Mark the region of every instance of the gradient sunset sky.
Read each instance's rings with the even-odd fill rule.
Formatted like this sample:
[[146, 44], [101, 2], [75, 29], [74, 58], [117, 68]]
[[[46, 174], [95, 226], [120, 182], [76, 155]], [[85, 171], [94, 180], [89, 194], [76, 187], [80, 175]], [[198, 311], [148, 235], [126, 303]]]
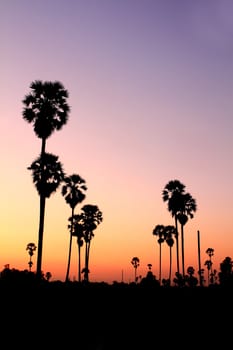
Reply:
[[[200, 231], [202, 268], [207, 259], [206, 248], [214, 248], [213, 267], [219, 271], [219, 266], [226, 256], [233, 258], [233, 220], [232, 207], [233, 185], [233, 2], [224, 0], [76, 0], [42, 0], [38, 1], [18, 0], [3, 0], [0, 4], [0, 33], [1, 51], [0, 66], [1, 82], [0, 86], [1, 166], [1, 189], [0, 272], [7, 263], [12, 268], [23, 270], [28, 268], [29, 256], [25, 246], [31, 241], [37, 245], [39, 216], [39, 197], [32, 181], [31, 173], [27, 168], [40, 153], [41, 141], [34, 133], [32, 125], [22, 119], [23, 97], [30, 92], [30, 85], [33, 80], [52, 81], [59, 80], [69, 92], [68, 102], [71, 108], [68, 123], [59, 131], [55, 131], [47, 142], [47, 152], [58, 155], [67, 175], [76, 173], [85, 179], [88, 188], [85, 201], [76, 207], [77, 214], [84, 204], [96, 204], [103, 213], [103, 222], [98, 226], [91, 244], [90, 265], [90, 281], [134, 281], [134, 270], [130, 260], [136, 255], [140, 260], [138, 274], [145, 277], [150, 263], [157, 278], [159, 273], [159, 248], [156, 237], [151, 234], [156, 224], [173, 225], [174, 221], [162, 199], [162, 191], [169, 180], [177, 179], [186, 185], [186, 190], [196, 199], [197, 211], [185, 226], [185, 265], [194, 267], [198, 271], [197, 231]], [[65, 280], [69, 242], [68, 219], [72, 212], [62, 196], [60, 187], [46, 202], [46, 210], [42, 265], [43, 272], [50, 271], [54, 280]], [[70, 279], [77, 279], [77, 244], [74, 238], [73, 245]], [[168, 278], [169, 247], [164, 243], [162, 250], [163, 278]], [[173, 275], [176, 270], [175, 245], [173, 251]], [[36, 269], [36, 253], [32, 260]]]

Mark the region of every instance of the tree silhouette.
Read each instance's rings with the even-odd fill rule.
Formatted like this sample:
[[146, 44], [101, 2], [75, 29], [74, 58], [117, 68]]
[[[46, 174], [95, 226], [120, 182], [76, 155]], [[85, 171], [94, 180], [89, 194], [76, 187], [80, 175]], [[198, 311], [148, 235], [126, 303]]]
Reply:
[[172, 264], [172, 248], [174, 244], [174, 242], [173, 235], [176, 239], [177, 232], [175, 226], [171, 225], [167, 225], [164, 230], [165, 232], [165, 238], [166, 242], [169, 247], [169, 285], [171, 284], [171, 280]]
[[212, 248], [207, 248], [206, 253], [209, 257], [209, 260], [206, 260], [204, 265], [207, 266], [208, 278], [208, 284], [213, 283], [213, 273], [212, 264], [213, 266], [212, 258], [214, 254], [214, 249]]
[[[70, 206], [71, 210], [71, 220], [70, 218], [71, 223], [69, 227], [70, 229], [70, 238], [69, 247], [68, 260], [66, 276], [65, 280], [68, 281], [69, 279], [70, 262], [71, 258], [72, 240], [73, 235], [77, 235], [75, 234], [74, 233], [75, 229], [73, 224], [75, 207], [84, 200], [86, 196], [84, 192], [85, 191], [87, 190], [86, 182], [85, 181], [80, 175], [76, 174], [72, 174], [71, 176], [65, 176], [64, 181], [61, 192], [63, 197], [65, 198], [66, 203]], [[79, 270], [78, 277], [79, 283], [81, 280], [81, 275], [80, 266], [79, 264]], [[76, 230], [77, 232], [77, 227]]]
[[132, 266], [133, 264], [135, 274], [135, 278], [134, 279], [135, 283], [137, 283], [137, 270], [140, 264], [140, 259], [137, 257], [133, 257], [131, 261]]
[[158, 239], [157, 241], [159, 245], [159, 282], [161, 285], [161, 281], [162, 263], [162, 243], [164, 242], [165, 238], [165, 226], [163, 225], [157, 224], [159, 225], [156, 225], [152, 232], [153, 235], [158, 237]]
[[178, 210], [177, 214], [177, 218], [181, 226], [181, 240], [182, 260], [182, 269], [183, 277], [185, 276], [185, 272], [184, 251], [184, 227], [188, 220], [188, 218], [193, 218], [194, 216], [193, 211], [194, 213], [197, 209], [196, 201], [195, 200], [189, 193], [184, 193], [186, 194], [180, 194], [177, 199], [178, 199], [180, 209]]
[[83, 270], [84, 274], [84, 280], [85, 282], [89, 282], [89, 264], [90, 252], [91, 240], [93, 239], [94, 235], [94, 231], [103, 220], [102, 212], [99, 209], [97, 205], [87, 204], [81, 208], [81, 213], [77, 215], [78, 214], [74, 215], [75, 225], [78, 225], [78, 231], [82, 233], [81, 234], [84, 240], [85, 244], [85, 266]]
[[81, 282], [81, 272], [84, 272], [83, 270], [81, 271], [81, 248], [83, 247], [84, 241], [84, 237], [82, 221], [82, 216], [79, 214], [74, 214], [73, 217], [70, 217], [69, 220], [72, 223], [68, 225], [68, 227], [71, 233], [71, 226], [72, 228], [72, 236], [74, 236], [77, 238], [78, 252], [78, 281]]
[[34, 252], [35, 252], [37, 247], [36, 246], [34, 243], [28, 243], [26, 249], [28, 251], [30, 258], [29, 263], [28, 261], [29, 266], [29, 270], [31, 273], [32, 266], [33, 264], [32, 259], [33, 254], [34, 256]]
[[62, 164], [58, 161], [58, 156], [49, 153], [45, 153], [42, 157], [38, 157], [31, 165], [28, 169], [32, 171], [32, 178], [38, 193], [40, 197], [40, 212], [39, 229], [38, 244], [37, 267], [37, 272], [36, 270], [37, 277], [41, 278], [42, 269], [41, 271], [42, 261], [43, 239], [44, 229], [45, 207], [46, 202], [46, 198], [49, 198], [53, 192], [55, 192], [61, 183], [64, 177], [64, 173]]
[[178, 220], [177, 215], [180, 210], [180, 199], [185, 192], [185, 185], [180, 182], [180, 181], [175, 179], [168, 182], [165, 186], [162, 192], [162, 198], [164, 202], [167, 202], [167, 208], [170, 213], [175, 220], [175, 227], [177, 232], [176, 239], [176, 246], [177, 266], [177, 270], [178, 276], [180, 272], [179, 261], [179, 241], [178, 224]]
[[219, 280], [221, 285], [225, 287], [232, 287], [233, 285], [233, 261], [228, 255], [220, 264]]
[[[43, 82], [40, 80], [34, 80], [30, 86], [30, 93], [26, 95], [22, 102], [24, 106], [22, 114], [25, 121], [33, 124], [33, 128], [37, 137], [41, 139], [41, 169], [43, 170], [43, 163], [45, 163], [46, 141], [52, 134], [55, 130], [59, 130], [67, 123], [69, 115], [70, 109], [69, 105], [67, 104], [68, 92], [59, 81], [52, 82], [48, 81]], [[43, 191], [40, 191], [40, 217], [38, 237], [39, 244], [38, 245], [37, 272], [37, 276], [41, 278], [41, 267], [42, 247], [43, 231], [44, 227], [45, 197]], [[43, 172], [41, 174], [41, 183], [44, 183], [43, 176]]]

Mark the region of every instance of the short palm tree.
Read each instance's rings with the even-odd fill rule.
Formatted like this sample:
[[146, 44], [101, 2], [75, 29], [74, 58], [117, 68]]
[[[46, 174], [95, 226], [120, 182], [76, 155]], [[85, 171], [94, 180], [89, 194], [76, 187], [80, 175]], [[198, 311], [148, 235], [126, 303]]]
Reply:
[[164, 242], [165, 238], [165, 226], [163, 225], [157, 224], [159, 225], [156, 225], [152, 232], [153, 235], [158, 237], [158, 239], [157, 241], [159, 245], [159, 282], [161, 285], [161, 281], [162, 263], [162, 243]]
[[[68, 256], [68, 260], [66, 276], [66, 283], [69, 279], [70, 261], [71, 260], [72, 238], [74, 234], [73, 220], [75, 207], [84, 200], [86, 196], [84, 192], [87, 190], [86, 182], [85, 181], [80, 175], [76, 174], [72, 174], [71, 176], [65, 176], [65, 177], [63, 181], [64, 183], [61, 190], [62, 195], [65, 199], [66, 203], [70, 206], [71, 210], [71, 215], [70, 234], [69, 251]], [[80, 274], [79, 276], [79, 282], [80, 280]]]
[[166, 225], [164, 229], [165, 233], [165, 238], [166, 242], [169, 247], [169, 253], [170, 257], [169, 262], [169, 285], [171, 284], [171, 280], [172, 264], [172, 248], [174, 244], [174, 241], [173, 236], [175, 239], [177, 234], [175, 226], [171, 225]]
[[103, 220], [102, 212], [99, 209], [97, 205], [87, 204], [81, 208], [81, 213], [79, 217], [79, 225], [81, 225], [81, 230], [85, 244], [85, 266], [83, 270], [84, 272], [84, 280], [85, 282], [89, 282], [89, 264], [90, 252], [91, 240], [93, 239], [94, 235], [94, 231]]
[[214, 249], [212, 248], [207, 248], [206, 253], [209, 257], [209, 263], [207, 260], [205, 263], [206, 267], [207, 265], [208, 273], [208, 283], [212, 282], [211, 281], [210, 276], [213, 276], [213, 263], [212, 258], [214, 254]]
[[[68, 225], [68, 227], [72, 235], [72, 238], [74, 235], [77, 239], [78, 251], [78, 281], [81, 282], [81, 248], [83, 247], [84, 241], [84, 237], [82, 221], [82, 215], [78, 214], [74, 214], [73, 217], [70, 217], [69, 220], [71, 224]], [[71, 230], [72, 227], [72, 232]]]
[[36, 270], [37, 277], [41, 278], [41, 274], [43, 242], [44, 227], [45, 209], [46, 199], [50, 197], [52, 193], [56, 192], [58, 188], [63, 180], [64, 176], [63, 166], [58, 159], [58, 156], [46, 152], [43, 156], [43, 162], [41, 156], [31, 163], [31, 166], [27, 168], [32, 171], [32, 178], [38, 193], [40, 197], [40, 212], [39, 227], [38, 244], [37, 267], [37, 272]]
[[28, 251], [30, 258], [28, 265], [29, 263], [29, 270], [31, 273], [32, 266], [33, 264], [32, 259], [33, 254], [34, 256], [34, 252], [35, 252], [37, 247], [36, 247], [35, 243], [31, 243], [33, 242], [29, 243], [28, 242], [26, 249]]
[[132, 266], [133, 264], [135, 275], [135, 283], [137, 283], [137, 270], [140, 264], [140, 259], [137, 257], [133, 257], [131, 261]]

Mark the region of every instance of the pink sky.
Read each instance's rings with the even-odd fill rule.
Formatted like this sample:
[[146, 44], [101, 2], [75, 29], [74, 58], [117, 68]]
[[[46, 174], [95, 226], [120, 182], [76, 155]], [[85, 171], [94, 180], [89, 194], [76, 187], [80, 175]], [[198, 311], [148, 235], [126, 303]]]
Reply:
[[[198, 270], [197, 249], [197, 230], [201, 232], [201, 246], [202, 264], [207, 259], [206, 248], [214, 248], [213, 267], [218, 270], [220, 262], [227, 256], [233, 257], [232, 220], [233, 126], [233, 44], [232, 1], [130, 1], [42, 1], [10, 0], [0, 4], [1, 78], [0, 95], [2, 99], [0, 124], [1, 128], [0, 144], [2, 165], [1, 180], [1, 196], [0, 271], [8, 262], [12, 268], [27, 269], [29, 258], [25, 246], [30, 242], [38, 243], [39, 198], [32, 182], [31, 175], [27, 168], [40, 153], [40, 141], [35, 135], [32, 127], [22, 119], [22, 100], [29, 91], [30, 83], [36, 79], [61, 81], [69, 93], [70, 115], [68, 123], [59, 132], [55, 132], [48, 141], [46, 150], [59, 156], [67, 174], [77, 173], [85, 179], [88, 187], [86, 199], [82, 204], [96, 204], [103, 213], [103, 221], [96, 230], [91, 249], [90, 264], [90, 280], [111, 282], [122, 278], [122, 271], [126, 282], [134, 280], [134, 271], [130, 261], [135, 255], [140, 258], [139, 274], [146, 275], [148, 262], [152, 264], [152, 270], [158, 278], [159, 250], [157, 239], [151, 234], [157, 224], [169, 225], [174, 223], [162, 198], [162, 191], [168, 180], [179, 179], [197, 201], [197, 211], [185, 228], [185, 264]], [[69, 235], [67, 227], [70, 210], [59, 190], [47, 201], [43, 251], [43, 270], [52, 272], [53, 279], [64, 279], [68, 255]], [[74, 239], [72, 257], [71, 278], [77, 279], [77, 245]], [[168, 247], [163, 246], [163, 277], [168, 278]], [[175, 272], [175, 248], [173, 266]]]

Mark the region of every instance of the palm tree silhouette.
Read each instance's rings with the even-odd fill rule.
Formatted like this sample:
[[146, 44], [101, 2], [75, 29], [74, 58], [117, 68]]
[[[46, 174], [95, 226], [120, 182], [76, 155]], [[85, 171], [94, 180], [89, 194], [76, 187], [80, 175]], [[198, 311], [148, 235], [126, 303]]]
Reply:
[[181, 226], [181, 240], [182, 260], [182, 269], [183, 277], [185, 276], [185, 272], [184, 253], [184, 226], [187, 222], [189, 218], [193, 219], [194, 215], [193, 212], [196, 212], [197, 208], [196, 202], [194, 198], [188, 193], [184, 193], [186, 194], [181, 194], [179, 197], [179, 204], [180, 208], [178, 212], [177, 213], [177, 218]]
[[205, 264], [207, 266], [208, 274], [208, 285], [211, 281], [212, 284], [212, 279], [210, 279], [210, 276], [214, 277], [213, 276], [213, 271], [212, 264], [213, 266], [212, 258], [214, 254], [214, 249], [212, 248], [207, 248], [206, 253], [207, 255], [208, 253], [209, 258], [210, 259], [206, 261]]
[[132, 266], [133, 265], [135, 273], [135, 283], [137, 283], [137, 270], [140, 264], [140, 259], [137, 257], [133, 257], [131, 261]]
[[72, 218], [71, 216], [68, 220], [72, 223], [68, 225], [68, 227], [71, 233], [71, 227], [72, 229], [72, 238], [73, 236], [77, 237], [78, 253], [78, 281], [81, 282], [81, 249], [83, 245], [84, 241], [84, 234], [83, 230], [84, 228], [82, 222], [82, 215], [80, 214], [74, 214]]
[[97, 228], [97, 227], [103, 220], [102, 212], [99, 209], [97, 205], [87, 204], [81, 208], [81, 214], [75, 216], [76, 224], [81, 225], [80, 232], [82, 233], [85, 244], [85, 266], [83, 270], [84, 272], [84, 280], [85, 282], [89, 282], [89, 264], [90, 252], [91, 240], [93, 239], [94, 235], [93, 231]]
[[175, 227], [177, 232], [176, 239], [176, 246], [177, 266], [177, 273], [180, 274], [179, 261], [179, 247], [178, 220], [177, 215], [180, 209], [180, 199], [185, 192], [185, 185], [180, 182], [180, 181], [175, 179], [168, 182], [165, 186], [162, 192], [162, 198], [164, 202], [167, 202], [167, 208], [170, 213], [175, 220]]
[[46, 198], [49, 198], [53, 192], [55, 192], [63, 180], [64, 176], [63, 166], [59, 161], [57, 156], [49, 153], [45, 153], [42, 158], [40, 155], [31, 165], [28, 169], [32, 171], [32, 178], [38, 193], [40, 197], [40, 214], [39, 227], [38, 246], [37, 265], [37, 269], [36, 273], [37, 277], [41, 278], [42, 255], [43, 245], [44, 222]]
[[175, 226], [171, 225], [167, 225], [164, 230], [165, 232], [165, 238], [166, 242], [169, 247], [169, 252], [170, 256], [169, 261], [169, 285], [171, 284], [171, 280], [172, 264], [172, 248], [174, 244], [174, 242], [173, 235], [176, 239], [177, 232]]
[[[69, 115], [70, 109], [69, 105], [67, 104], [68, 92], [59, 81], [52, 82], [48, 81], [43, 82], [40, 80], [34, 80], [30, 86], [31, 92], [25, 96], [22, 102], [24, 106], [22, 114], [24, 119], [29, 123], [32, 123], [34, 131], [37, 137], [41, 139], [41, 160], [40, 158], [41, 165], [45, 163], [46, 141], [52, 134], [55, 130], [59, 130], [67, 123]], [[37, 277], [41, 277], [41, 264], [42, 250], [43, 228], [44, 230], [45, 196], [42, 190], [40, 191], [40, 217], [38, 237], [39, 245], [38, 243]], [[43, 180], [44, 175], [42, 171], [41, 175], [42, 177], [40, 182], [44, 184], [45, 180]], [[43, 166], [40, 168], [43, 170]]]
[[157, 241], [159, 245], [159, 282], [161, 285], [161, 280], [162, 262], [162, 243], [164, 242], [165, 236], [165, 226], [163, 225], [157, 224], [159, 225], [156, 225], [152, 232], [152, 233], [154, 236], [158, 236], [158, 240]]
[[[61, 191], [62, 195], [65, 199], [66, 203], [70, 206], [71, 210], [71, 218], [69, 219], [71, 222], [70, 227], [69, 225], [70, 231], [70, 240], [69, 245], [68, 262], [67, 266], [66, 279], [65, 277], [66, 283], [69, 279], [70, 263], [71, 257], [72, 241], [72, 237], [74, 234], [74, 227], [73, 223], [74, 217], [74, 211], [77, 204], [82, 202], [85, 198], [86, 196], [84, 192], [85, 191], [87, 190], [86, 184], [85, 180], [79, 175], [77, 174], [73, 174], [70, 176], [65, 176], [64, 180], [64, 184]], [[80, 268], [79, 271], [79, 282], [81, 279]]]
[[29, 270], [31, 273], [32, 266], [33, 264], [32, 259], [33, 254], [34, 256], [34, 252], [35, 252], [37, 247], [36, 247], [35, 243], [28, 243], [26, 249], [26, 251], [27, 249], [30, 257], [29, 264], [28, 262], [29, 266]]

